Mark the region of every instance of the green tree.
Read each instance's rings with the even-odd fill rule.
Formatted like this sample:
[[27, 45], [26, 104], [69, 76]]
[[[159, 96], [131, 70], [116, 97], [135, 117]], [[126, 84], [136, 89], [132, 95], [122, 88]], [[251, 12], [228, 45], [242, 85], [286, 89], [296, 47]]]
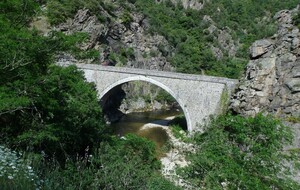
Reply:
[[[100, 135], [104, 128], [101, 109], [98, 103], [96, 93], [93, 84], [86, 83], [82, 72], [78, 71], [75, 67], [62, 68], [52, 65], [54, 55], [59, 51], [74, 51], [73, 46], [77, 44], [75, 39], [85, 39], [85, 35], [77, 35], [68, 38], [60, 33], [54, 33], [47, 37], [39, 36], [36, 31], [27, 29], [27, 25], [33, 14], [38, 6], [36, 1], [31, 1], [16, 0], [12, 1], [1, 1], [0, 22], [0, 93], [0, 142], [9, 145], [14, 148], [21, 148], [25, 150], [40, 152], [43, 151], [49, 156], [53, 156], [63, 160], [69, 155], [74, 156], [78, 153], [82, 153], [86, 148], [98, 143], [101, 138]], [[18, 20], [21, 14], [25, 19]]]
[[197, 153], [191, 156], [191, 164], [184, 171], [186, 178], [198, 186], [208, 189], [300, 189], [298, 183], [290, 179], [291, 175], [288, 164], [297, 162], [292, 151], [284, 151], [284, 145], [291, 143], [292, 137], [290, 129], [283, 125], [278, 121], [269, 116], [264, 116], [260, 114], [254, 117], [245, 118], [238, 116], [226, 115], [214, 120], [206, 132], [195, 136], [195, 141], [199, 147]]

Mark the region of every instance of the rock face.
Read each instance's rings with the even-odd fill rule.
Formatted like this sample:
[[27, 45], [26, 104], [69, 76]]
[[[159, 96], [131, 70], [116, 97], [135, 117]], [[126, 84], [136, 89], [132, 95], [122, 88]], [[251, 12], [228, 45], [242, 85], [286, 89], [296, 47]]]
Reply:
[[[95, 60], [90, 60], [90, 62], [106, 65], [114, 65], [139, 68], [146, 69], [170, 71], [174, 70], [171, 66], [169, 62], [167, 62], [166, 56], [169, 55], [172, 49], [168, 44], [167, 40], [163, 36], [146, 34], [145, 30], [148, 26], [147, 21], [142, 14], [133, 12], [129, 13], [121, 7], [113, 13], [108, 13], [103, 7], [99, 14], [105, 18], [105, 22], [100, 22], [98, 18], [90, 13], [90, 11], [86, 9], [79, 10], [73, 19], [70, 19], [65, 23], [58, 25], [55, 30], [63, 32], [66, 34], [72, 34], [78, 32], [86, 32], [89, 36], [89, 40], [83, 44], [79, 45], [82, 50], [88, 50], [93, 49], [97, 50], [100, 54], [99, 58]], [[128, 20], [123, 19], [125, 14]]]
[[213, 21], [211, 17], [207, 15], [206, 14], [203, 18], [203, 22], [209, 25], [209, 27], [204, 31], [213, 39], [216, 43], [217, 44], [211, 43], [210, 47], [212, 52], [218, 60], [222, 59], [224, 55], [224, 54], [228, 54], [229, 57], [234, 57], [236, 54], [239, 47], [239, 42], [234, 40], [231, 35], [231, 30], [229, 27], [225, 27], [221, 29], [217, 27], [217, 24]]
[[[180, 4], [186, 9], [190, 8], [191, 9], [197, 10], [201, 10], [203, 7], [205, 3], [205, 0], [171, 0], [172, 3], [176, 5], [179, 3]], [[156, 0], [157, 4], [158, 3], [166, 0]]]
[[243, 115], [254, 115], [260, 112], [267, 112], [286, 117], [292, 116], [299, 117], [300, 115], [300, 35], [299, 28], [293, 25], [292, 14], [299, 13], [299, 7], [291, 11], [287, 10], [278, 12], [274, 17], [278, 22], [278, 33], [269, 39], [265, 39], [254, 42], [250, 49], [250, 55], [251, 59], [247, 66], [244, 76], [240, 81], [240, 85], [237, 90], [231, 101], [231, 107], [234, 111]]

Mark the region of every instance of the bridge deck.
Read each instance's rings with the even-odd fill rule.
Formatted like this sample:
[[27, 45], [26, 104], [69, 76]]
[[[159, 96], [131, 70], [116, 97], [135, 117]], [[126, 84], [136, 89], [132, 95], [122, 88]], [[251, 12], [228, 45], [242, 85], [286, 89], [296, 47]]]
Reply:
[[[119, 73], [124, 73], [141, 75], [146, 76], [153, 76], [165, 78], [170, 78], [186, 80], [199, 81], [209, 82], [216, 83], [226, 84], [228, 88], [232, 90], [238, 82], [238, 80], [221, 77], [209, 76], [205, 75], [187, 74], [183, 73], [171, 72], [152, 70], [139, 69], [135, 68], [119, 67], [109, 66], [105, 66], [94, 64], [75, 64], [78, 68], [83, 69], [94, 70], [110, 72]], [[67, 64], [63, 63], [65, 64], [59, 64], [62, 66], [71, 65], [75, 65], [73, 64]]]

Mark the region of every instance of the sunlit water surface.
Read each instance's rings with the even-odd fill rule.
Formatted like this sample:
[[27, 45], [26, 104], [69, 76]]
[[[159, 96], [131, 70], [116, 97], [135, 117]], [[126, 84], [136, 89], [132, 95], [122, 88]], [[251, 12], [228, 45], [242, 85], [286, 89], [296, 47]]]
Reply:
[[166, 143], [168, 140], [168, 136], [165, 130], [159, 127], [154, 127], [148, 128], [141, 130], [142, 127], [146, 124], [151, 123], [155, 124], [155, 121], [159, 120], [163, 120], [168, 117], [180, 115], [182, 112], [178, 110], [172, 109], [174, 110], [163, 110], [148, 112], [131, 113], [124, 115], [120, 121], [116, 123], [111, 124], [116, 135], [121, 136], [131, 133], [141, 136], [153, 141], [158, 149], [162, 148]]

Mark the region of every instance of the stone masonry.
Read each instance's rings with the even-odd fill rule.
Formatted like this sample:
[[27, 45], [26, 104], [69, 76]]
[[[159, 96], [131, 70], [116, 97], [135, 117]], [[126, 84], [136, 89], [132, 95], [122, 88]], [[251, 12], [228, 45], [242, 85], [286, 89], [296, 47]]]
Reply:
[[[104, 104], [107, 98], [113, 91], [113, 89], [125, 83], [132, 81], [145, 81], [158, 86], [165, 90], [175, 98], [181, 107], [185, 115], [189, 132], [190, 131], [202, 131], [204, 130], [200, 127], [208, 121], [210, 115], [215, 115], [221, 112], [222, 98], [222, 93], [230, 93], [237, 83], [237, 80], [229, 79], [226, 78], [187, 74], [147, 70], [119, 67], [115, 67], [87, 64], [77, 64], [76, 66], [84, 72], [87, 81], [95, 83], [101, 103]], [[67, 66], [68, 64], [62, 62], [61, 66]]]

